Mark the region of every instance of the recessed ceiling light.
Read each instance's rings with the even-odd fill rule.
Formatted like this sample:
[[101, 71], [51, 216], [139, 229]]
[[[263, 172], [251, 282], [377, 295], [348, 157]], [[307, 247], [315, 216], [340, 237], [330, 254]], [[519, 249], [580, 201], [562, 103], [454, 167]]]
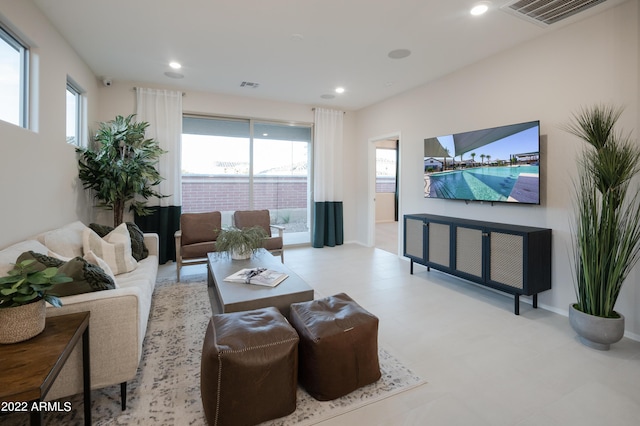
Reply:
[[397, 49], [393, 50], [388, 53], [388, 57], [392, 59], [400, 59], [408, 57], [411, 53], [411, 51], [407, 49]]
[[184, 78], [184, 75], [176, 72], [174, 72], [168, 71], [164, 73], [165, 76], [176, 79], [180, 79]]
[[335, 92], [340, 94], [345, 92], [345, 89], [342, 87], [337, 87], [335, 90]]
[[477, 16], [481, 15], [487, 12], [489, 8], [490, 3], [488, 2], [480, 2], [473, 6], [470, 12], [472, 15]]
[[179, 63], [174, 61], [169, 63], [169, 66], [174, 69], [179, 69], [183, 66]]

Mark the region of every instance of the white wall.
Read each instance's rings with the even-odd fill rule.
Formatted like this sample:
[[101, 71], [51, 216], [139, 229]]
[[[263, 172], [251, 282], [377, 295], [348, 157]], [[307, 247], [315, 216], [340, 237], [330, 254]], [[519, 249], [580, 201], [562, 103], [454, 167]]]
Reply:
[[[466, 68], [432, 83], [358, 111], [356, 136], [361, 158], [358, 169], [358, 180], [360, 188], [366, 188], [368, 166], [365, 153], [371, 139], [399, 130], [402, 135], [400, 143], [401, 177], [400, 214], [425, 212], [459, 217], [553, 228], [552, 290], [541, 294], [539, 300], [542, 305], [564, 314], [575, 298], [569, 261], [571, 205], [571, 179], [575, 172], [575, 158], [581, 142], [560, 129], [580, 107], [603, 102], [627, 107], [619, 125], [637, 137], [640, 132], [639, 105], [639, 40], [638, 31], [639, 13], [637, 1], [629, 1], [592, 18], [574, 24]], [[423, 138], [484, 128], [540, 119], [542, 142], [542, 206], [495, 205], [428, 199], [423, 199]], [[627, 318], [627, 332], [640, 337], [640, 294], [639, 273], [636, 267], [623, 290], [616, 309]], [[358, 192], [359, 217], [367, 217], [367, 191]], [[369, 222], [362, 221], [358, 230], [358, 240], [367, 242]]]
[[91, 71], [30, 1], [0, 0], [0, 21], [16, 30], [31, 47], [31, 114], [32, 124], [29, 131], [0, 120], [0, 203], [1, 209], [0, 248], [42, 231], [79, 219], [86, 220], [89, 214], [85, 191], [78, 185], [76, 156], [74, 148], [66, 143], [66, 83], [68, 75], [85, 90], [88, 99], [87, 114], [90, 119], [95, 115], [97, 80]]
[[[291, 122], [314, 123], [314, 114], [311, 105], [297, 104], [256, 99], [203, 92], [186, 91], [183, 100], [183, 111], [187, 113], [283, 121]], [[117, 115], [127, 115], [135, 112], [136, 108], [134, 87], [144, 87], [172, 89], [170, 85], [163, 86], [151, 85], [145, 83], [125, 81], [114, 81], [112, 87], [100, 87], [100, 104], [98, 116], [99, 121], [111, 120]], [[344, 156], [345, 160], [344, 175], [345, 182], [354, 182], [356, 178], [356, 170], [351, 159], [355, 158], [357, 146], [354, 142], [354, 114], [347, 111], [345, 115], [344, 130]], [[357, 208], [355, 201], [355, 186], [345, 185], [344, 192], [344, 225], [346, 242], [356, 240], [358, 225], [356, 214]]]

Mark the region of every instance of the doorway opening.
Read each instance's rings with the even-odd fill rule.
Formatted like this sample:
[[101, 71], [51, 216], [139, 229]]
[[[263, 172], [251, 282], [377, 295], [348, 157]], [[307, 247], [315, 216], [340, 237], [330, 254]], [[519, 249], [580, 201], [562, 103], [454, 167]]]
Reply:
[[369, 245], [395, 254], [399, 253], [398, 237], [399, 233], [399, 224], [398, 220], [399, 210], [399, 155], [400, 137], [399, 133], [388, 135], [370, 140], [369, 148], [369, 194]]

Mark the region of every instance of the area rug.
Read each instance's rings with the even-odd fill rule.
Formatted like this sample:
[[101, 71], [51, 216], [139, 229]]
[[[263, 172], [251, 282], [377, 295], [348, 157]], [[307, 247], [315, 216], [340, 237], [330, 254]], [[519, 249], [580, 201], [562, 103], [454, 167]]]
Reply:
[[[128, 385], [127, 411], [121, 412], [119, 385], [91, 392], [93, 425], [184, 425], [203, 426], [207, 424], [203, 412], [199, 388], [201, 351], [206, 328], [212, 312], [206, 282], [157, 282], [154, 293], [147, 333], [143, 346], [143, 354], [137, 376]], [[316, 401], [300, 388], [298, 394], [297, 409], [292, 415], [263, 424], [269, 426], [314, 424], [356, 409], [418, 386], [426, 382], [382, 348], [379, 353], [382, 377], [379, 381], [336, 400], [325, 402]], [[83, 425], [83, 404], [81, 394], [64, 400], [72, 403], [72, 412], [45, 413], [44, 425]], [[15, 414], [0, 418], [2, 425], [28, 425], [28, 416]]]

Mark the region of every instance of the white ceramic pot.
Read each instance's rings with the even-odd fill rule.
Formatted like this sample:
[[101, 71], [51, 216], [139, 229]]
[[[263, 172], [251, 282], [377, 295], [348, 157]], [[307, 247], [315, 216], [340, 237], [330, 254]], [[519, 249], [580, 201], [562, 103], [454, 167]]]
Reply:
[[237, 250], [232, 250], [230, 253], [232, 260], [246, 260], [250, 258], [252, 253], [251, 251], [243, 252], [241, 252]]
[[618, 318], [605, 318], [591, 315], [574, 308], [574, 303], [569, 306], [569, 319], [571, 325], [578, 335], [582, 343], [589, 347], [600, 350], [609, 350], [611, 344], [615, 343], [622, 339], [624, 332], [625, 321], [622, 315]]
[[20, 306], [0, 309], [0, 344], [6, 344], [15, 343], [27, 340], [39, 334], [44, 330], [46, 315], [46, 307], [44, 299], [41, 299], [36, 302]]

